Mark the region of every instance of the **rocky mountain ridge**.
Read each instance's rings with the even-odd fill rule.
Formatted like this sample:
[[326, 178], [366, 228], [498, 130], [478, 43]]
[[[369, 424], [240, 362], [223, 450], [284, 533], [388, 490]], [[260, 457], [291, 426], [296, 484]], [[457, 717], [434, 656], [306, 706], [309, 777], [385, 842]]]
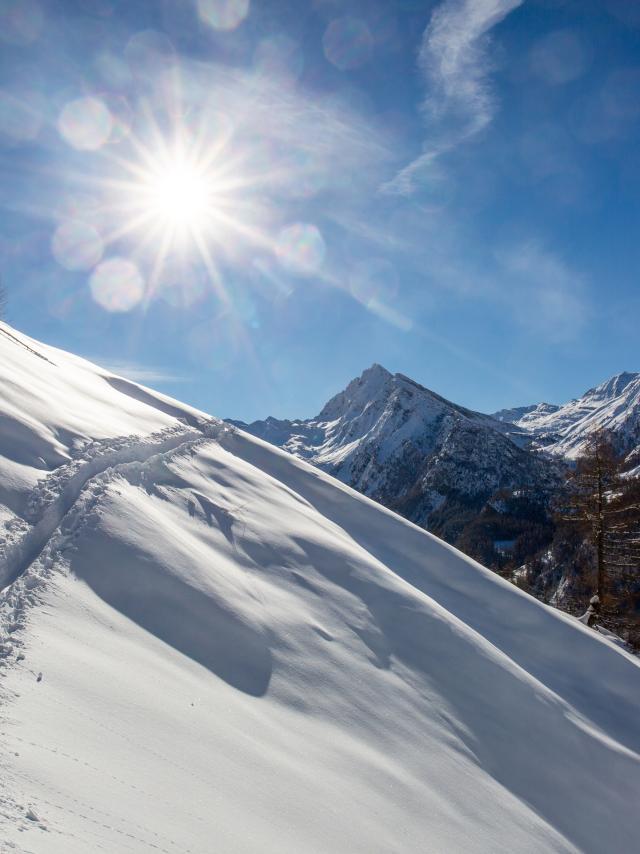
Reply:
[[574, 459], [579, 456], [588, 435], [596, 429], [605, 429], [612, 432], [618, 441], [620, 452], [629, 453], [640, 444], [640, 373], [622, 372], [585, 392], [582, 396], [559, 406], [544, 403], [497, 412], [492, 417], [505, 424], [510, 423], [518, 430], [529, 436], [533, 448], [560, 457]]
[[525, 491], [539, 500], [559, 477], [559, 468], [556, 462], [525, 450], [511, 424], [455, 404], [401, 374], [393, 374], [375, 363], [329, 401], [314, 419], [289, 421], [270, 418], [247, 425], [236, 421], [237, 426], [310, 462], [361, 492], [453, 542], [458, 542], [466, 526], [481, 510], [486, 501], [500, 491]]
[[562, 406], [545, 403], [507, 409], [488, 415], [457, 405], [400, 373], [393, 374], [375, 363], [330, 400], [315, 418], [289, 421], [272, 418], [247, 424], [234, 422], [237, 426], [321, 468], [361, 492], [495, 567], [503, 565], [506, 557], [525, 560], [549, 535], [548, 499], [561, 480], [565, 463], [578, 456], [590, 431], [601, 427], [612, 430], [619, 440], [621, 450], [628, 452], [640, 444], [640, 374], [622, 373], [587, 391], [584, 395]]

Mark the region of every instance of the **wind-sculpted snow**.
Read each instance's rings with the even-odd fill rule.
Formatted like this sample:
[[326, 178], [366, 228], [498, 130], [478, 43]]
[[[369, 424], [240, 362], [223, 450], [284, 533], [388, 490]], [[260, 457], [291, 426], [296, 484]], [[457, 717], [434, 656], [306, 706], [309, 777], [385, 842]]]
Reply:
[[[96, 475], [125, 463], [144, 460], [155, 454], [162, 453], [206, 434], [207, 430], [203, 423], [202, 430], [189, 430], [183, 427], [175, 427], [146, 437], [132, 436], [104, 442], [94, 442], [84, 448], [83, 456], [68, 464], [55, 469], [53, 473], [38, 483], [28, 499], [23, 526], [11, 526], [0, 542], [0, 589], [13, 581], [38, 555], [79, 496], [86, 483]], [[218, 429], [218, 423], [211, 419], [208, 432], [212, 433]]]
[[87, 453], [92, 443], [130, 435], [147, 435], [182, 424], [197, 428], [208, 416], [192, 408], [122, 378], [116, 377], [84, 360], [34, 341], [0, 323], [0, 523], [24, 516], [26, 502], [37, 482], [53, 470]]
[[537, 602], [445, 544], [306, 463], [236, 430], [212, 422], [195, 428], [174, 423], [150, 436], [98, 443], [93, 456], [68, 462], [27, 496], [24, 522], [30, 532], [57, 505], [59, 524], [38, 541], [38, 554], [23, 556], [16, 579], [0, 594], [0, 764], [0, 850], [40, 854], [86, 854], [91, 851], [252, 854], [388, 854], [392, 852], [577, 852], [627, 854], [637, 848], [637, 806], [640, 795], [640, 668], [637, 661], [576, 621]]

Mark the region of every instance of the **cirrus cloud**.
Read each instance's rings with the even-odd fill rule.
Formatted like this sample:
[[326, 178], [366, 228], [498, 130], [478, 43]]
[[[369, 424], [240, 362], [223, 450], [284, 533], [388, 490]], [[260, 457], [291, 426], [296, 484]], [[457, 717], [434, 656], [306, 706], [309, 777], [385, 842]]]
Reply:
[[418, 58], [418, 66], [424, 81], [425, 96], [420, 108], [429, 134], [421, 154], [382, 188], [386, 192], [410, 196], [433, 166], [439, 156], [482, 131], [491, 122], [496, 110], [496, 101], [489, 79], [492, 64], [489, 51], [491, 30], [511, 12], [522, 4], [524, 0], [444, 0], [434, 11], [423, 36]]

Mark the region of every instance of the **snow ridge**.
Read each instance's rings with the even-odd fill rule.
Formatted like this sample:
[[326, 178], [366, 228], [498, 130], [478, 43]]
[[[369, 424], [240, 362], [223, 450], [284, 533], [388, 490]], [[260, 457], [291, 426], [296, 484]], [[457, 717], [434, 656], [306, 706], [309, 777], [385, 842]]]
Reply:
[[123, 464], [148, 460], [152, 456], [164, 453], [206, 435], [214, 435], [222, 428], [219, 422], [212, 420], [210, 426], [201, 430], [190, 430], [180, 427], [170, 428], [157, 434], [142, 438], [136, 436], [92, 444], [83, 458], [57, 469], [34, 489], [28, 504], [31, 527], [15, 542], [0, 542], [0, 590], [14, 581], [36, 558], [72, 507], [89, 480]]
[[108, 487], [123, 475], [132, 480], [145, 481], [145, 472], [151, 472], [180, 454], [193, 453], [199, 445], [219, 438], [234, 429], [212, 418], [210, 424], [199, 431], [190, 431], [178, 428], [170, 429], [148, 437], [128, 437], [105, 443], [94, 443], [90, 459], [80, 460], [53, 473], [32, 496], [33, 526], [16, 542], [2, 544], [0, 556], [0, 644], [0, 666], [20, 648], [19, 630], [24, 628], [27, 609], [37, 601], [37, 596], [54, 570], [62, 572], [66, 562], [64, 556], [81, 529], [90, 521], [93, 509]]

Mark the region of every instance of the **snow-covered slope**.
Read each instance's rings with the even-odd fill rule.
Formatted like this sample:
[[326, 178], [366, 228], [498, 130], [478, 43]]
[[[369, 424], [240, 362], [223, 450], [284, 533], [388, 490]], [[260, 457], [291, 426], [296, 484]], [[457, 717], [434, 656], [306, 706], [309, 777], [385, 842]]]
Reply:
[[32, 340], [0, 321], [0, 368], [2, 375], [0, 410], [0, 504], [13, 513], [24, 514], [26, 500], [37, 481], [49, 471], [87, 452], [89, 443], [133, 434], [146, 435], [161, 430], [189, 424], [196, 426], [206, 415], [99, 368], [84, 360]]
[[497, 412], [493, 417], [502, 421], [512, 423], [517, 428], [530, 436], [534, 447], [558, 456], [574, 458], [579, 455], [589, 434], [598, 429], [605, 429], [613, 432], [625, 452], [640, 446], [640, 373], [624, 372], [613, 377], [563, 406], [557, 407], [546, 404]]
[[527, 415], [529, 421], [552, 414], [558, 411], [559, 405], [543, 403], [500, 410], [492, 415], [491, 417], [500, 422], [510, 424], [516, 424]]
[[514, 433], [511, 426], [454, 404], [401, 374], [393, 374], [374, 364], [327, 403], [319, 415], [307, 421], [279, 421], [272, 418], [247, 425], [234, 422], [251, 433], [313, 463], [361, 492], [402, 513], [418, 524], [428, 525], [430, 514], [448, 500], [472, 502], [482, 501], [501, 488], [546, 486], [553, 480], [554, 472], [547, 462], [524, 451], [504, 433]]
[[[35, 854], [106, 852], [337, 852], [621, 852], [635, 850], [640, 779], [640, 668], [637, 661], [569, 617], [549, 609], [418, 528], [325, 474], [266, 443], [186, 410], [193, 425], [139, 423], [140, 434], [115, 442], [112, 435], [82, 449], [37, 485], [23, 534], [32, 545], [12, 551], [12, 577], [1, 599], [0, 766], [0, 849]], [[0, 363], [0, 408], [20, 366], [22, 379], [38, 374], [38, 359], [18, 344], [10, 368]], [[102, 371], [87, 368], [86, 424], [75, 424], [79, 434], [91, 436], [94, 400], [102, 402]], [[64, 412], [64, 387], [74, 388], [75, 362], [58, 355], [59, 411]], [[0, 455], [9, 435], [0, 429]]]

